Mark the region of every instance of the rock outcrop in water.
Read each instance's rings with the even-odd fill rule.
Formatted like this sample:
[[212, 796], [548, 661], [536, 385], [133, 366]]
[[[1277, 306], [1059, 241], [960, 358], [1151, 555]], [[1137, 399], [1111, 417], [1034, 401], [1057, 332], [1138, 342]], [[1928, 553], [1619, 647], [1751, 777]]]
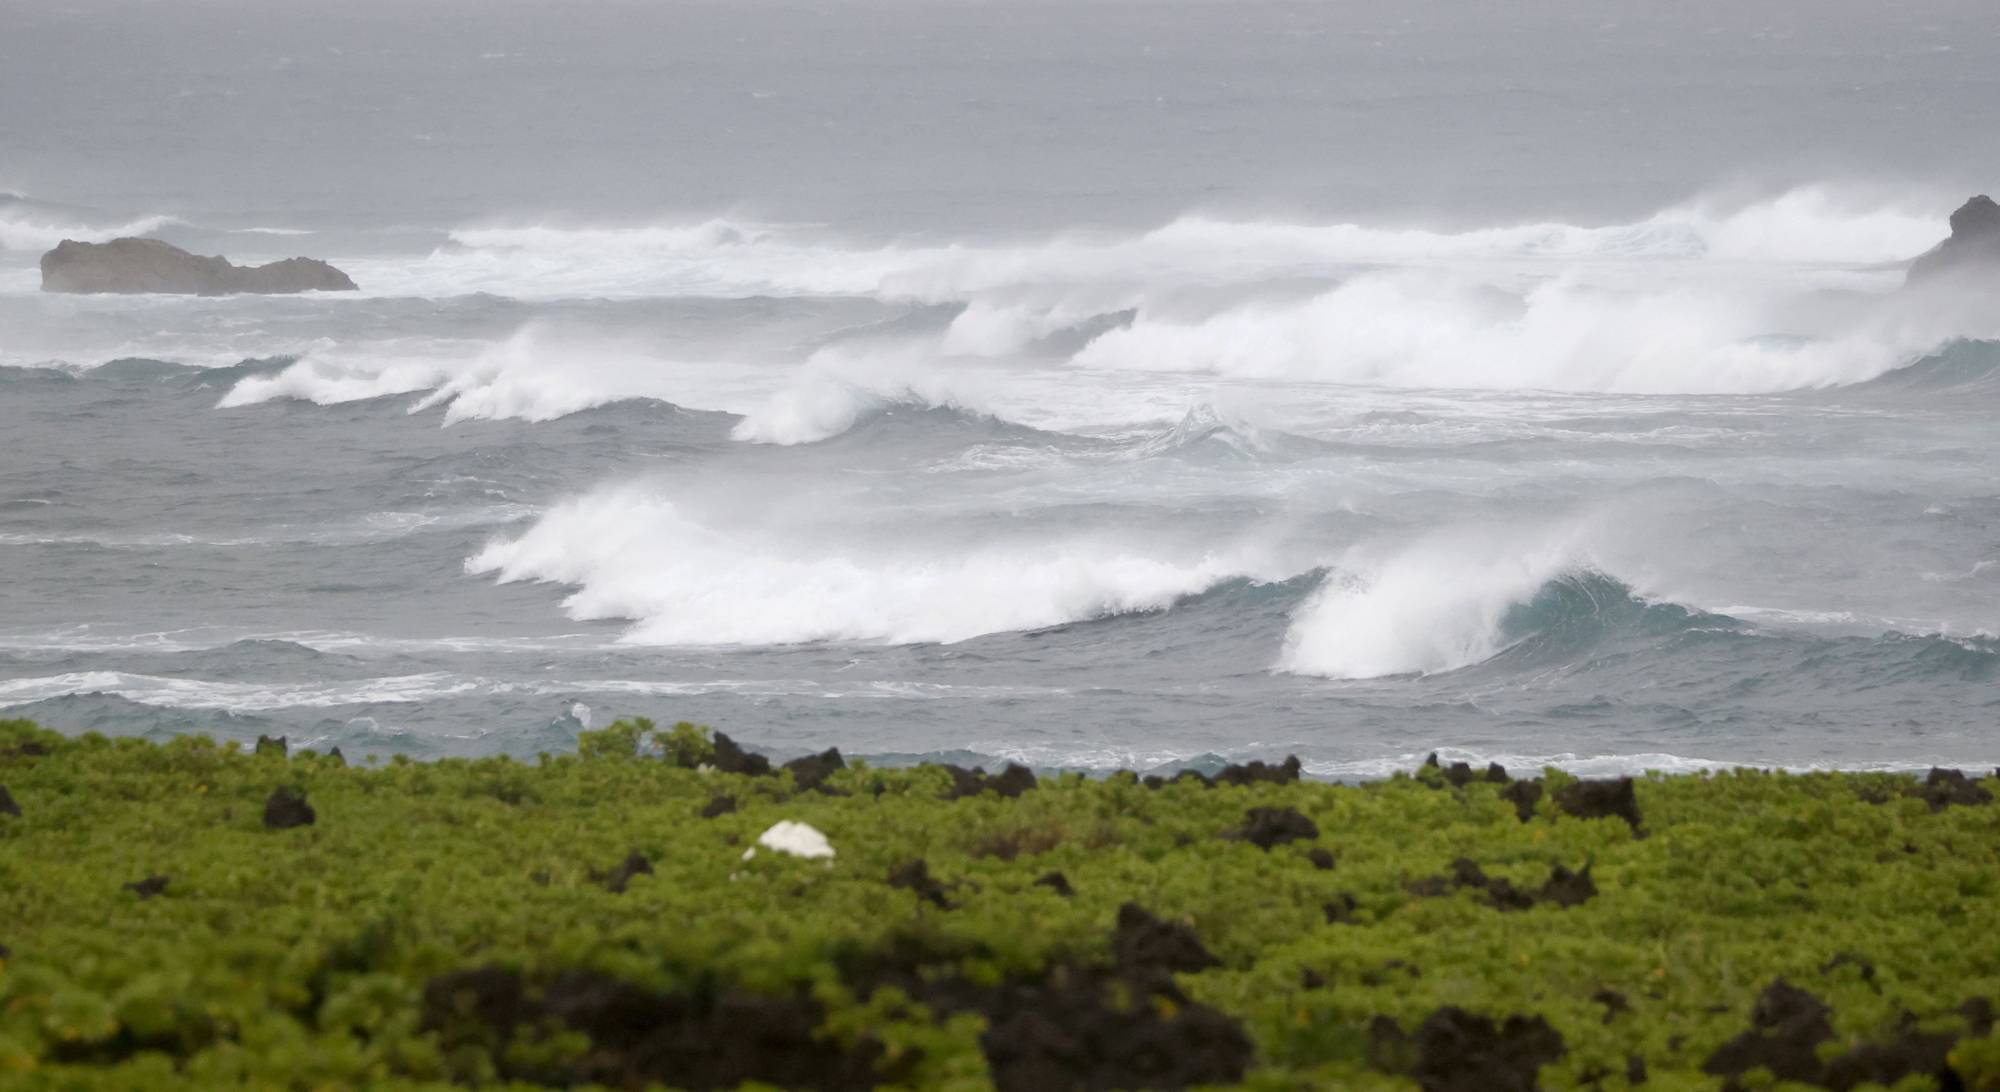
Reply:
[[1951, 235], [1939, 245], [1915, 260], [1907, 274], [1907, 283], [1915, 284], [1967, 273], [1978, 273], [2000, 279], [2000, 204], [1984, 194], [1966, 201], [1950, 218]]
[[236, 266], [221, 256], [199, 256], [159, 240], [125, 237], [98, 244], [65, 239], [41, 257], [42, 289], [47, 292], [140, 294], [149, 293], [220, 295], [241, 293], [276, 294], [315, 291], [353, 291], [358, 287], [345, 273], [321, 260], [297, 257], [254, 267]]

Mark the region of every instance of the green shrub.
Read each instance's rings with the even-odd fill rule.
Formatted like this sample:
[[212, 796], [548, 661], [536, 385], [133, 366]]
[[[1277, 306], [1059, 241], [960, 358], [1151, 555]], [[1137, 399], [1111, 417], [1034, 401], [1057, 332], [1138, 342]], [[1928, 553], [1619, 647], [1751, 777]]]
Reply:
[[[1720, 1087], [1703, 1066], [1751, 1028], [1757, 999], [1780, 977], [1827, 1006], [1826, 1035], [1810, 1045], [1825, 1062], [1935, 1034], [1963, 1088], [2000, 1090], [2000, 1048], [1968, 1001], [2000, 998], [2000, 807], [1975, 801], [1991, 780], [1938, 807], [1906, 776], [1757, 772], [1641, 778], [1634, 788], [1643, 823], [1565, 815], [1546, 794], [1525, 822], [1500, 783], [1454, 784], [1438, 770], [1360, 786], [1294, 782], [1146, 787], [1133, 778], [1049, 777], [1012, 800], [990, 792], [945, 799], [954, 782], [939, 769], [847, 769], [806, 793], [789, 777], [716, 773], [706, 730], [633, 718], [581, 736], [577, 753], [530, 765], [497, 758], [346, 767], [322, 755], [256, 755], [197, 737], [156, 744], [60, 735], [0, 721], [0, 779], [22, 814], [0, 814], [0, 1089], [642, 1087], [659, 1073], [590, 1016], [616, 1001], [658, 1023], [646, 1040], [684, 1074], [731, 1073], [709, 1053], [762, 1017], [767, 1066], [791, 1049], [823, 1074], [856, 1071], [902, 1087], [989, 1088], [999, 1072], [986, 1049], [1016, 996], [1086, 1019], [1168, 1028], [1184, 1044], [1210, 1013], [1250, 1044], [1240, 1083], [1253, 1088], [1416, 1088], [1428, 1072], [1422, 1028], [1445, 1013], [1546, 1020], [1562, 1050], [1527, 1078], [1546, 1088], [1626, 1088], [1642, 1066], [1648, 1089]], [[837, 849], [829, 862], [745, 850], [780, 819], [810, 823]], [[1166, 975], [1130, 965], [1133, 952], [1194, 942], [1218, 965]], [[263, 804], [281, 785], [303, 793], [317, 814], [312, 825], [267, 830]], [[1243, 833], [1253, 808], [1290, 830], [1319, 833], [1262, 846]], [[1116, 935], [1127, 902], [1165, 924], [1146, 942]], [[1551, 878], [1588, 868], [1589, 896], [1558, 901]], [[1938, 1087], [1938, 1072], [1909, 1072], [1903, 1088]], [[150, 895], [127, 885], [164, 876]]]

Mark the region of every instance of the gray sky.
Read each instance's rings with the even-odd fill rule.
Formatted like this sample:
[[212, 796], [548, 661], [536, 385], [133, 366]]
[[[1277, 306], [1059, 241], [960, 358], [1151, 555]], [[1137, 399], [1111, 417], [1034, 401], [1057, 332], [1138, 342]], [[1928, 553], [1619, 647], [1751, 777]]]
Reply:
[[1976, 2], [1520, 3], [988, 2], [558, 4], [541, 2], [131, 3], [3, 1], [0, 20], [0, 186], [39, 197], [134, 209], [425, 223], [474, 215], [558, 213], [623, 217], [732, 211], [900, 230], [1155, 221], [1185, 211], [1462, 218], [1629, 215], [1720, 187], [1776, 187], [1813, 180], [1876, 181], [1952, 193], [2000, 184], [2000, 16]]

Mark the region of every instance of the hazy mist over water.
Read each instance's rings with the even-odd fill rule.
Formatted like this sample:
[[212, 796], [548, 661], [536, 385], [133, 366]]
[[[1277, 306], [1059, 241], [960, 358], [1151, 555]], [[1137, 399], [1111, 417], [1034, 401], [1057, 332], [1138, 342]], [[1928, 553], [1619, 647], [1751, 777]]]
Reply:
[[[877, 757], [954, 752], [1096, 768], [1297, 753], [1319, 774], [1380, 774], [1429, 751], [1604, 770], [1737, 763], [1864, 766], [1991, 762], [2000, 697], [2000, 312], [1993, 289], [1904, 290], [1903, 265], [1944, 237], [1949, 211], [2000, 180], [2000, 20], [1985, 3], [684, 3], [0, 4], [0, 708], [71, 732], [277, 734], [360, 752], [533, 754], [622, 713], [704, 721], [781, 754], [832, 746]], [[55, 242], [132, 233], [249, 263], [307, 253], [351, 272], [362, 291], [286, 298], [43, 295], [36, 261]]]
[[2000, 110], [2000, 27], [1985, 3], [1404, 3], [1127, 2], [537, 3], [105, 3], [7, 3], [0, 63], [2, 183], [44, 198], [235, 219], [285, 211], [325, 224], [428, 227], [470, 216], [749, 216], [814, 220], [892, 234], [1150, 225], [1192, 211], [1479, 222], [1523, 217], [1589, 220], [1638, 216], [1716, 187], [1776, 187], [1830, 178], [1909, 185], [1959, 197], [2000, 171], [1990, 134]]

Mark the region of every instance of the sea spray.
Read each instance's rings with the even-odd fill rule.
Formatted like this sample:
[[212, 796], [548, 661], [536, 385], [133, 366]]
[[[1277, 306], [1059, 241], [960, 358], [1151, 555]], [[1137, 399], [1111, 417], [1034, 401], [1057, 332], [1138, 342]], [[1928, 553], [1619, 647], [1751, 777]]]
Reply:
[[1351, 679], [1448, 671], [1485, 661], [1504, 647], [1507, 614], [1555, 576], [1577, 565], [1582, 557], [1576, 531], [1567, 528], [1548, 535], [1496, 534], [1491, 529], [1459, 528], [1390, 551], [1353, 550], [1295, 615], [1278, 666], [1288, 672]]
[[524, 534], [491, 544], [465, 563], [469, 573], [577, 585], [565, 606], [574, 619], [632, 619], [629, 642], [666, 645], [778, 644], [838, 639], [905, 643], [958, 641], [982, 634], [1029, 629], [1120, 613], [1161, 609], [1228, 578], [1257, 574], [1265, 563], [1253, 547], [1178, 551], [1105, 532], [1023, 542], [992, 538], [977, 544], [829, 537], [827, 526], [776, 527], [743, 520], [703, 523], [654, 488], [626, 483], [559, 504]]

